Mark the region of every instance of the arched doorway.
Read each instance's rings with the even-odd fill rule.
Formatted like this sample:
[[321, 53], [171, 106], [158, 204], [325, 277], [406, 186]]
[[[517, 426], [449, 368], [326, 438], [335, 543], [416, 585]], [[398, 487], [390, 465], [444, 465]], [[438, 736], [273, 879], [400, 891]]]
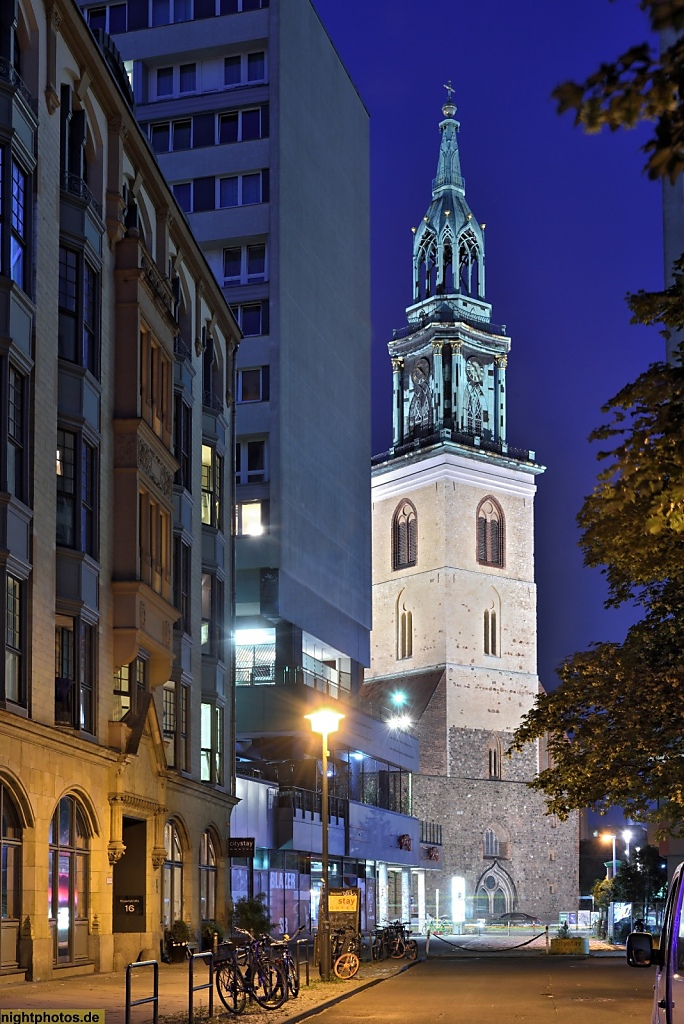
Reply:
[[51, 821], [49, 832], [49, 859], [48, 898], [50, 930], [53, 940], [53, 957], [56, 964], [61, 965], [88, 959], [89, 856], [90, 832], [83, 809], [74, 796], [65, 796], [59, 802]]
[[0, 877], [1, 881], [0, 944], [0, 968], [13, 968], [18, 966], [18, 936], [21, 913], [21, 865], [22, 835], [21, 820], [17, 809], [6, 786], [0, 781]]

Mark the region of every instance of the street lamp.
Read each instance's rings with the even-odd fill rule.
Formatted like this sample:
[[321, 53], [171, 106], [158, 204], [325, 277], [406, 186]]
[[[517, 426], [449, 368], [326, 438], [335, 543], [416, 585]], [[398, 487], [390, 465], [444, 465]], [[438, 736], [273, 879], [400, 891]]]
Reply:
[[612, 878], [615, 878], [616, 872], [616, 837], [615, 833], [610, 834], [606, 833], [600, 836], [602, 842], [612, 842]]
[[331, 959], [329, 914], [328, 909], [328, 791], [328, 735], [338, 730], [340, 720], [346, 716], [329, 708], [320, 708], [305, 716], [311, 723], [312, 731], [322, 735], [322, 799], [321, 815], [322, 837], [322, 880], [319, 904], [320, 972], [324, 981], [330, 980]]
[[632, 831], [628, 829], [624, 829], [622, 833], [622, 837], [625, 842], [625, 857], [627, 861], [629, 861], [630, 843], [632, 836]]

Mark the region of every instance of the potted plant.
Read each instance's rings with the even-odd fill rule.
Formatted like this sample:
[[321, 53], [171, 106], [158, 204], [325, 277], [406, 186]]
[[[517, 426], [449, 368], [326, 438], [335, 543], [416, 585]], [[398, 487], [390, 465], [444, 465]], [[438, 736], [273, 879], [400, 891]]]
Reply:
[[225, 937], [225, 930], [221, 924], [212, 920], [202, 922], [201, 933], [201, 947], [202, 951], [209, 951], [213, 950], [214, 942], [214, 935], [217, 934], [219, 943], [223, 941]]
[[175, 963], [180, 962], [188, 958], [188, 945], [191, 939], [191, 932], [187, 922], [181, 919], [176, 919], [170, 929], [166, 929], [164, 935], [167, 952], [171, 961]]

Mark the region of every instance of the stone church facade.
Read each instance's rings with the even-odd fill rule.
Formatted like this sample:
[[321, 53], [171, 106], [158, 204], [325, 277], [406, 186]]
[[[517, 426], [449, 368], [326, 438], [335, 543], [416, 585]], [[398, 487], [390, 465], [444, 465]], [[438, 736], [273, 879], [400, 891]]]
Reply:
[[467, 205], [458, 149], [456, 109], [450, 98], [443, 108], [439, 161], [430, 206], [414, 236], [414, 289], [406, 326], [388, 344], [394, 375], [393, 448], [374, 460], [372, 483], [373, 517], [373, 631], [365, 694], [372, 701], [402, 707], [420, 740], [420, 771], [413, 779], [413, 813], [422, 820], [441, 823], [443, 851], [439, 869], [426, 872], [424, 907], [413, 909], [418, 917], [445, 916], [457, 921], [495, 917], [518, 909], [550, 921], [578, 904], [578, 826], [576, 816], [564, 823], [545, 813], [544, 802], [525, 785], [545, 763], [544, 745], [529, 745], [522, 753], [506, 757], [514, 730], [540, 689], [536, 666], [536, 602], [533, 519], [536, 478], [543, 470], [532, 451], [512, 448], [506, 438], [506, 366], [511, 342], [504, 329], [492, 323], [484, 282], [484, 232]]

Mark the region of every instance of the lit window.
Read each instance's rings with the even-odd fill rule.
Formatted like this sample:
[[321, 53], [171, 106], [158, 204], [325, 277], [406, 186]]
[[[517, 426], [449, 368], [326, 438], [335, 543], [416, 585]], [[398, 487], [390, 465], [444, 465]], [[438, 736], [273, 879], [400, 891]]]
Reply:
[[203, 523], [218, 529], [222, 529], [222, 506], [221, 502], [222, 492], [223, 459], [212, 446], [202, 444], [202, 501], [201, 510]]
[[238, 536], [261, 536], [264, 532], [264, 525], [262, 516], [263, 510], [263, 503], [259, 501], [253, 501], [249, 502], [241, 502], [236, 505], [236, 532]]

